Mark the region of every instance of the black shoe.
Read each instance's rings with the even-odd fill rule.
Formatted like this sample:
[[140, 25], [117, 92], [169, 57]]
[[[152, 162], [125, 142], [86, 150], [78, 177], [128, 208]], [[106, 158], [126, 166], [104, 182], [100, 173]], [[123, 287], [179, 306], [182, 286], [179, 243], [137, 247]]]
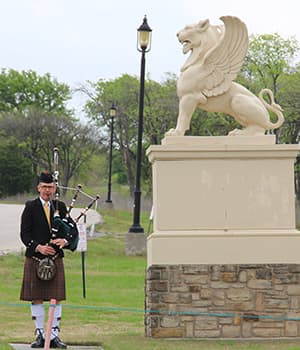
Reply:
[[36, 331], [36, 333], [38, 333], [36, 340], [31, 344], [31, 348], [43, 348], [44, 346], [44, 342], [45, 342], [41, 332], [38, 328]]
[[62, 342], [61, 341], [59, 338], [60, 337], [56, 337], [50, 341], [50, 348], [55, 348], [66, 349], [67, 347], [67, 345]]

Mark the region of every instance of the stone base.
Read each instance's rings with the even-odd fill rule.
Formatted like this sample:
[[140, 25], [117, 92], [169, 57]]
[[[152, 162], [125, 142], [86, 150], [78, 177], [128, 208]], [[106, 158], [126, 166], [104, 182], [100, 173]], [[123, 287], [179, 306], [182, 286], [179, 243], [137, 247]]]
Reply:
[[300, 336], [300, 264], [255, 264], [213, 265], [199, 264], [197, 265], [153, 265], [148, 268], [146, 282], [146, 306], [147, 312], [145, 316], [146, 336], [150, 337], [165, 338], [239, 338], [247, 339], [295, 338]]
[[103, 202], [103, 206], [105, 209], [112, 210], [114, 207], [112, 200], [111, 202], [110, 202], [105, 201]]
[[127, 233], [125, 237], [125, 251], [126, 255], [130, 255], [134, 256], [139, 255], [145, 255], [146, 253], [146, 237], [144, 233]]
[[206, 338], [295, 338], [300, 336], [300, 256], [299, 251], [300, 235], [295, 226], [294, 164], [300, 145], [277, 145], [273, 136], [256, 137], [166, 137], [160, 145], [150, 146], [147, 152], [153, 170], [153, 232], [148, 238], [147, 246], [146, 311], [145, 319], [146, 335], [150, 337], [169, 338], [177, 337]]

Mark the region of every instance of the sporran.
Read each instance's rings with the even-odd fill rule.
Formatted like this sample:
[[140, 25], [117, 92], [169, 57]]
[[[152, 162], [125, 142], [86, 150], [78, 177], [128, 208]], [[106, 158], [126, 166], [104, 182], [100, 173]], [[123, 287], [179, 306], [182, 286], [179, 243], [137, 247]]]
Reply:
[[55, 277], [56, 273], [56, 266], [54, 261], [53, 258], [47, 257], [46, 258], [40, 259], [38, 259], [39, 261], [36, 267], [36, 270], [37, 276], [40, 280], [47, 281], [51, 280]]

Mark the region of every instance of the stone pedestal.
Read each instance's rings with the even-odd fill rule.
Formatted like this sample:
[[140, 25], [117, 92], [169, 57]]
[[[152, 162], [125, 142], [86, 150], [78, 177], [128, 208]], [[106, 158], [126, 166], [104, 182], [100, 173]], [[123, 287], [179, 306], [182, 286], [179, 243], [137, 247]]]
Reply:
[[145, 255], [146, 253], [146, 237], [144, 233], [126, 233], [125, 238], [125, 251], [126, 255], [131, 256]]
[[[294, 161], [299, 149], [299, 145], [276, 145], [274, 135], [257, 137], [168, 137], [164, 139], [161, 146], [151, 146], [148, 150], [148, 156], [153, 168], [153, 185], [154, 229], [147, 242], [147, 259], [148, 269], [146, 295], [146, 306], [149, 310], [158, 304], [154, 301], [160, 300], [158, 286], [164, 285], [163, 298], [174, 302], [168, 302], [167, 307], [174, 311], [184, 309], [182, 302], [174, 294], [178, 288], [174, 284], [182, 269], [201, 271], [209, 266], [206, 277], [201, 277], [201, 273], [193, 273], [195, 283], [191, 283], [190, 279], [180, 278], [180, 288], [185, 291], [187, 300], [198, 300], [197, 304], [191, 303], [186, 304], [187, 310], [206, 311], [213, 310], [213, 302], [205, 302], [201, 295], [215, 295], [217, 285], [205, 282], [213, 280], [212, 271], [221, 267], [226, 270], [230, 266], [247, 278], [244, 288], [256, 288], [251, 281], [265, 266], [271, 266], [271, 276], [276, 266], [290, 271], [292, 265], [296, 271], [300, 265], [300, 234], [295, 227], [294, 170]], [[166, 325], [166, 320], [155, 321], [151, 312], [147, 317], [146, 333], [150, 335], [163, 336], [171, 336], [167, 331], [157, 331]], [[226, 337], [223, 333], [191, 332], [187, 328], [179, 332], [175, 324], [182, 325], [183, 320], [177, 319], [169, 322], [175, 330], [173, 334], [183, 336], [214, 337]], [[162, 273], [162, 281], [152, 284], [154, 271], [165, 271], [171, 267], [172, 273]], [[258, 314], [254, 295], [244, 311]], [[223, 313], [242, 311], [231, 303], [224, 303]], [[231, 297], [226, 294], [226, 289], [239, 288], [239, 277], [224, 289], [224, 300]], [[260, 314], [274, 312], [264, 301], [263, 306], [259, 310]], [[264, 289], [260, 297], [265, 301], [266, 296], [276, 292], [271, 287], [271, 291]], [[300, 281], [297, 275], [292, 282], [300, 289]], [[290, 306], [286, 304], [281, 311], [287, 313], [291, 311]], [[240, 326], [239, 337], [243, 337], [245, 333]], [[248, 337], [256, 336], [253, 332], [249, 332]], [[284, 336], [282, 331], [279, 336]]]

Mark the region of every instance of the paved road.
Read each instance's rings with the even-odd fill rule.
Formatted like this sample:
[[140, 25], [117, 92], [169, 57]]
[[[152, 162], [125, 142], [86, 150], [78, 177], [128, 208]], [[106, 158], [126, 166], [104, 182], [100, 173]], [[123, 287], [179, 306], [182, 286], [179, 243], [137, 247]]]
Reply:
[[[20, 219], [22, 212], [24, 208], [24, 205], [6, 204], [0, 204], [0, 255], [4, 253], [13, 252], [19, 252], [25, 248], [19, 237], [20, 227]], [[86, 213], [87, 222], [87, 226], [101, 222], [101, 216], [95, 210], [91, 209]], [[78, 208], [74, 208], [72, 211], [72, 216], [77, 217], [83, 209]], [[83, 220], [83, 218], [80, 219]]]

